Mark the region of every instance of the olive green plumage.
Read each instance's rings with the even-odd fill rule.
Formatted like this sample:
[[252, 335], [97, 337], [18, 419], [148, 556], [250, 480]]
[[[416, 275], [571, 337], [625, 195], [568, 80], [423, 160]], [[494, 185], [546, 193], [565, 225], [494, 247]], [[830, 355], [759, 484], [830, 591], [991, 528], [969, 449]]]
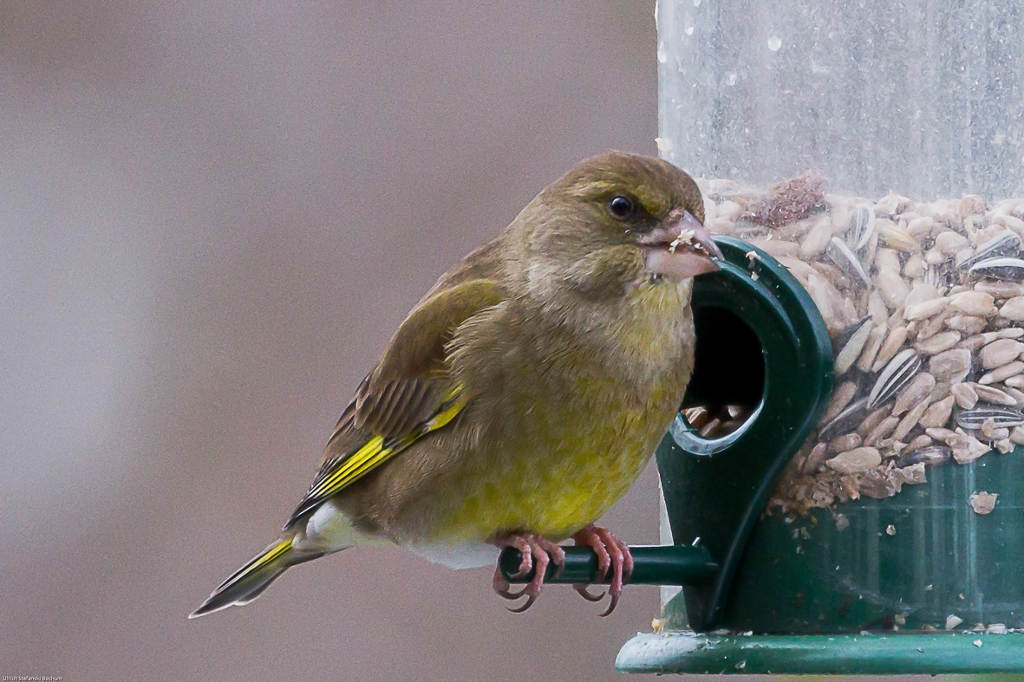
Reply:
[[[697, 186], [687, 174], [661, 160], [610, 151], [583, 162], [534, 198], [508, 227], [445, 274], [409, 314], [345, 410], [327, 446], [321, 471], [277, 542], [224, 583], [193, 616], [251, 600], [289, 565], [356, 544], [388, 541], [420, 550], [479, 546], [501, 533], [529, 531], [559, 541], [595, 520], [628, 490], [651, 456], [679, 406], [692, 369], [694, 338], [689, 303], [693, 275], [713, 269], [707, 256], [713, 244], [692, 218], [703, 221], [703, 206]], [[678, 239], [684, 215], [697, 232], [696, 244]]]

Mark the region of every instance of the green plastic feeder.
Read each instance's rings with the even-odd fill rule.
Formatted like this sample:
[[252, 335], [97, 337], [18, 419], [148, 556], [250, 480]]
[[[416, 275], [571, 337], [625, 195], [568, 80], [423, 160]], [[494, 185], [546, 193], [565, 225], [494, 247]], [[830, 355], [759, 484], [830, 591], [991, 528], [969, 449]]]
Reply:
[[[622, 672], [873, 674], [1007, 672], [1024, 670], [1024, 635], [968, 632], [977, 623], [1000, 623], [1010, 629], [1024, 627], [1024, 459], [1018, 453], [929, 470], [929, 483], [884, 500], [863, 499], [840, 506], [848, 525], [838, 525], [831, 511], [814, 510], [806, 516], [762, 515], [763, 506], [779, 474], [819, 420], [831, 389], [832, 349], [823, 321], [802, 287], [775, 259], [738, 240], [719, 238], [718, 242], [729, 262], [719, 273], [698, 279], [693, 301], [698, 338], [698, 367], [686, 399], [696, 404], [745, 403], [757, 408], [739, 431], [717, 441], [703, 440], [679, 417], [656, 454], [672, 536], [682, 546], [698, 541], [719, 568], [708, 580], [690, 583], [665, 606], [663, 632], [638, 635], [621, 649], [615, 667]], [[972, 490], [1000, 489], [1000, 516], [978, 516], [964, 503]], [[963, 621], [947, 633], [943, 627], [950, 614]], [[757, 252], [755, 282], [746, 253]], [[723, 376], [715, 369], [727, 360], [733, 374]]]
[[[724, 239], [721, 246], [732, 266], [697, 281], [694, 294], [700, 359], [688, 399], [697, 404], [746, 404], [757, 408], [743, 428], [726, 438], [706, 442], [679, 418], [657, 452], [665, 500], [665, 542], [703, 547], [718, 570], [702, 582], [690, 582], [665, 604], [661, 632], [640, 634], [623, 647], [615, 664], [619, 671], [668, 673], [910, 674], [1024, 672], [1024, 448], [928, 469], [925, 484], [909, 486], [893, 497], [842, 502], [804, 515], [764, 514], [764, 503], [784, 464], [811, 436], [830, 390], [833, 354], [819, 312], [798, 283], [774, 260], [761, 253], [754, 282], [743, 244]], [[737, 3], [697, 0], [658, 0], [659, 154], [698, 178], [719, 217], [730, 200], [734, 209], [723, 222], [736, 235], [752, 234], [738, 217], [745, 186], [763, 189], [814, 169], [827, 181], [825, 192], [867, 198], [874, 216], [897, 225], [907, 208], [886, 210], [883, 198], [910, 203], [909, 213], [947, 199], [960, 221], [942, 223], [969, 236], [996, 223], [990, 211], [970, 224], [960, 200], [988, 203], [1022, 195], [1024, 57], [1019, 34], [1024, 17], [1019, 5], [1006, 1], [853, 3], [842, 0], [753, 0]], [[988, 516], [975, 513], [966, 501], [975, 491], [999, 492], [998, 505]], [[782, 219], [766, 232], [799, 244], [801, 260], [814, 250]], [[879, 261], [870, 256], [866, 279], [876, 286]], [[849, 270], [850, 261], [827, 254], [819, 261]], [[917, 282], [905, 269], [912, 250], [902, 249], [899, 275]], [[855, 273], [840, 295], [860, 294]], [[920, 236], [923, 258], [937, 234]], [[842, 225], [831, 236], [849, 239]], [[858, 240], [857, 258], [869, 253]], [[854, 299], [862, 316], [865, 299]]]

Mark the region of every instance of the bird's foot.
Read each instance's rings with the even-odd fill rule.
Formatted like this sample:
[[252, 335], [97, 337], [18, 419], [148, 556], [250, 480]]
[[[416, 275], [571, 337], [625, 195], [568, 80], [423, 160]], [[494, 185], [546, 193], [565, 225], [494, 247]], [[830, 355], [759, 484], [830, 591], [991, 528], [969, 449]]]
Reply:
[[[590, 524], [575, 534], [573, 540], [577, 546], [588, 546], [594, 550], [598, 558], [598, 572], [601, 580], [607, 578], [611, 570], [611, 579], [608, 590], [610, 601], [608, 608], [601, 615], [602, 617], [610, 615], [616, 607], [624, 584], [629, 581], [633, 568], [633, 560], [628, 545], [619, 540], [606, 529]], [[603, 594], [594, 595], [589, 592], [586, 585], [574, 585], [574, 589], [586, 600], [594, 602], [599, 601], [603, 598]]]
[[535, 569], [535, 574], [522, 590], [515, 592], [511, 590], [511, 586], [501, 573], [500, 567], [496, 568], [492, 583], [494, 591], [504, 599], [515, 600], [525, 595], [527, 599], [522, 605], [508, 610], [519, 614], [532, 606], [540, 593], [549, 564], [555, 564], [554, 576], [558, 575], [564, 565], [565, 559], [564, 550], [556, 544], [540, 536], [529, 534], [508, 533], [496, 535], [490, 542], [500, 549], [511, 546], [519, 550], [522, 555], [522, 562], [514, 578], [523, 578]]

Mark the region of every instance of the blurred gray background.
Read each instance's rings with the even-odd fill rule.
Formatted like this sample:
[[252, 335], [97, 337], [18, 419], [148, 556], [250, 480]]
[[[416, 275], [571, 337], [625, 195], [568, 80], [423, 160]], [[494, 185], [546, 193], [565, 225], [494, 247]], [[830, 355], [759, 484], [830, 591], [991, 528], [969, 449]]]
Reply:
[[[653, 154], [657, 112], [653, 2], [626, 0], [479, 4], [463, 2], [34, 2], [0, 3], [0, 505], [0, 675], [62, 675], [65, 680], [607, 680], [619, 646], [657, 614], [657, 588], [633, 587], [610, 619], [563, 587], [551, 587], [527, 614], [511, 615], [490, 589], [490, 569], [451, 572], [392, 548], [360, 548], [293, 570], [253, 605], [190, 622], [185, 618], [219, 582], [272, 539], [311, 479], [325, 440], [347, 398], [410, 307], [440, 273], [511, 220], [534, 194], [580, 159], [610, 147]], [[656, 475], [651, 469], [605, 521], [631, 543], [657, 542]]]

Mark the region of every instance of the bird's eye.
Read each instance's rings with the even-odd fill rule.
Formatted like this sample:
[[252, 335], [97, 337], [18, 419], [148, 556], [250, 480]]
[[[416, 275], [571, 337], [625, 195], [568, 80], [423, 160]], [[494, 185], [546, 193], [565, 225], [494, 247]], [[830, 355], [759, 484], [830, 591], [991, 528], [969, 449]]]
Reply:
[[627, 197], [621, 195], [617, 195], [610, 200], [608, 205], [611, 212], [618, 218], [627, 218], [634, 214], [635, 210], [635, 206], [632, 200]]

